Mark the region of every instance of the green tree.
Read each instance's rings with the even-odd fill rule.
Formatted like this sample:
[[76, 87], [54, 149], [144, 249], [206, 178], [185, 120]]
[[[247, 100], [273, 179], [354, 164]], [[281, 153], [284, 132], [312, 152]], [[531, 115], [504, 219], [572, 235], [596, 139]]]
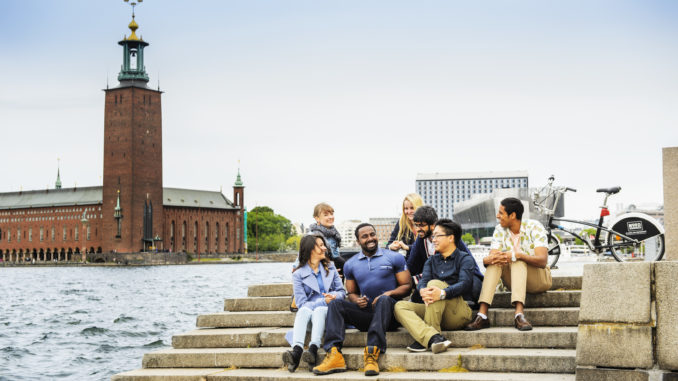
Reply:
[[[584, 238], [588, 237], [592, 235], [595, 235], [596, 231], [596, 229], [594, 228], [588, 228], [582, 230], [579, 235], [583, 237]], [[578, 238], [575, 238], [575, 244], [578, 245], [584, 245], [584, 242]]]
[[248, 232], [248, 250], [252, 252], [258, 249], [258, 251], [284, 251], [287, 245], [287, 241], [293, 234], [293, 227], [291, 222], [286, 218], [280, 215], [274, 213], [272, 208], [265, 206], [255, 208], [248, 212], [247, 226]]
[[461, 238], [463, 242], [467, 245], [474, 245], [476, 242], [474, 238], [471, 233], [464, 233]]
[[287, 239], [286, 244], [288, 250], [297, 251], [299, 250], [300, 244], [301, 236], [297, 235], [294, 235]]

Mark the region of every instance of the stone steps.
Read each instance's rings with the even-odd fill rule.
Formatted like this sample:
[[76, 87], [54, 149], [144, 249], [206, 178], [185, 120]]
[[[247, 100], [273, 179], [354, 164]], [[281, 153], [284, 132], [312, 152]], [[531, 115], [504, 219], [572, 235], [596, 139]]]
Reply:
[[[430, 352], [420, 353], [412, 353], [402, 348], [389, 348], [387, 353], [379, 357], [380, 368], [386, 369], [398, 367], [411, 371], [436, 371], [456, 365], [460, 359], [463, 368], [476, 372], [519, 372], [542, 373], [575, 373], [575, 349], [503, 348], [451, 348], [446, 352], [434, 354]], [[281, 355], [290, 348], [283, 347], [232, 348], [168, 349], [145, 354], [142, 363], [144, 368], [196, 368], [217, 367], [226, 368], [230, 367], [245, 368], [279, 368], [282, 364]], [[359, 370], [363, 364], [363, 347], [346, 347], [342, 350], [349, 370]]]
[[[198, 328], [241, 328], [264, 327], [293, 327], [295, 314], [288, 311], [255, 311], [253, 312], [223, 312], [199, 315], [196, 324]], [[525, 316], [535, 326], [576, 326], [578, 322], [579, 307], [546, 307], [544, 308], [525, 308]], [[488, 315], [492, 326], [513, 326], [514, 316], [514, 308], [490, 308]]]
[[[487, 348], [555, 348], [572, 349], [576, 348], [577, 327], [535, 327], [532, 331], [521, 332], [511, 327], [495, 327], [472, 332], [462, 331], [444, 331], [443, 335], [452, 342], [454, 347], [470, 347], [476, 345], [481, 345]], [[237, 329], [230, 328], [200, 329], [173, 336], [171, 345], [176, 349], [199, 348], [218, 348], [281, 347], [289, 345], [284, 336], [291, 328], [266, 327]], [[402, 327], [397, 331], [387, 333], [387, 340], [389, 348], [404, 348], [413, 341], [408, 332]], [[367, 334], [354, 329], [347, 329], [344, 347], [365, 347]]]
[[376, 381], [385, 380], [409, 380], [416, 379], [426, 381], [526, 381], [575, 381], [575, 374], [551, 373], [515, 373], [481, 372], [390, 372], [382, 370], [378, 376], [366, 378], [362, 372], [352, 371], [321, 376], [317, 376], [307, 371], [299, 369], [294, 373], [290, 373], [286, 370], [276, 369], [235, 369], [213, 368], [151, 368], [131, 371], [118, 374], [112, 377], [112, 381], [218, 381], [222, 380], [239, 381], [293, 381], [297, 380], [350, 381], [363, 381], [367, 379]]
[[[525, 314], [534, 327], [533, 331], [521, 332], [513, 328], [514, 310], [510, 305], [510, 292], [498, 292], [488, 315], [493, 328], [473, 332], [449, 331], [443, 333], [454, 345], [446, 352], [434, 355], [430, 352], [410, 353], [404, 348], [413, 341], [404, 328], [387, 333], [388, 351], [380, 356], [379, 362], [382, 373], [370, 379], [397, 380], [411, 379], [432, 380], [556, 380], [569, 381], [574, 380], [577, 329], [581, 294], [581, 277], [554, 277], [552, 290], [544, 294], [527, 295]], [[251, 285], [248, 290], [248, 297], [224, 300], [224, 312], [199, 315], [196, 323], [197, 329], [173, 336], [171, 349], [160, 350], [144, 355], [142, 369], [114, 375], [113, 380], [120, 381], [180, 380], [291, 381], [304, 380], [310, 378], [328, 380], [363, 380], [367, 378], [359, 370], [363, 365], [362, 353], [367, 334], [354, 329], [347, 330], [343, 351], [350, 371], [319, 377], [300, 367], [294, 374], [282, 368], [282, 353], [290, 348], [284, 336], [293, 326], [295, 314], [289, 311], [292, 283]], [[449, 368], [459, 364], [470, 372], [451, 372]]]
[[[291, 296], [293, 292], [292, 289], [292, 283], [275, 283], [271, 284], [258, 284], [249, 286], [247, 297], [264, 297], [287, 296]], [[582, 276], [554, 276], [552, 278], [552, 290], [557, 290], [561, 289], [570, 290], [581, 290], [582, 286]]]
[[[274, 297], [257, 297], [235, 298], [225, 299], [224, 304], [224, 311], [238, 312], [263, 311], [289, 311], [291, 296], [278, 296]], [[544, 293], [536, 294], [526, 294], [525, 307], [578, 307], [580, 302], [581, 295], [581, 291], [577, 290], [564, 290], [560, 291], [548, 291]], [[495, 294], [492, 304], [492, 308], [507, 308], [511, 307], [511, 292], [499, 292]]]

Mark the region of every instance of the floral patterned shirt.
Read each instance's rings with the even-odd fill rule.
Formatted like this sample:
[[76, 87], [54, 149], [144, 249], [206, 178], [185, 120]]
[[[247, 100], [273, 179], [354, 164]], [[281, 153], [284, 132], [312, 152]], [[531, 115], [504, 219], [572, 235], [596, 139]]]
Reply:
[[[534, 256], [535, 255], [534, 251], [535, 247], [547, 247], [547, 237], [546, 232], [543, 226], [539, 221], [533, 220], [526, 220], [521, 221], [520, 234], [520, 251], [523, 253]], [[511, 238], [511, 233], [508, 228], [503, 228], [501, 225], [497, 225], [494, 231], [490, 248], [502, 251], [513, 251], [514, 247]]]

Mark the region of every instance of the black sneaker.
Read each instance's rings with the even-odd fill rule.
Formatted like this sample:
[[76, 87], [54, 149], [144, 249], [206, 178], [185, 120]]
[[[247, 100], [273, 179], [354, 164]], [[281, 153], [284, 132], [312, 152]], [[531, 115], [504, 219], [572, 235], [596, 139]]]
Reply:
[[452, 345], [451, 341], [445, 339], [442, 335], [438, 334], [435, 334], [431, 339], [429, 343], [429, 345], [431, 349], [434, 354], [440, 353], [445, 351], [449, 348], [448, 347]]
[[415, 341], [407, 347], [407, 350], [411, 352], [423, 352], [427, 351], [427, 348], [421, 345], [419, 342]]

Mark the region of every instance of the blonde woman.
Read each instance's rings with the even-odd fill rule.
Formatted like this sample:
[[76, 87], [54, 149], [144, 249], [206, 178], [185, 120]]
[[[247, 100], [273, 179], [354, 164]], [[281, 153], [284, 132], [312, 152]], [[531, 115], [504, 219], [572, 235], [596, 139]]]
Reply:
[[387, 246], [391, 251], [405, 251], [405, 258], [409, 257], [410, 247], [414, 242], [415, 238], [413, 218], [416, 209], [423, 205], [423, 201], [420, 195], [416, 193], [410, 193], [404, 198], [402, 206], [402, 214], [398, 222], [395, 226], [392, 232], [389, 240]]

